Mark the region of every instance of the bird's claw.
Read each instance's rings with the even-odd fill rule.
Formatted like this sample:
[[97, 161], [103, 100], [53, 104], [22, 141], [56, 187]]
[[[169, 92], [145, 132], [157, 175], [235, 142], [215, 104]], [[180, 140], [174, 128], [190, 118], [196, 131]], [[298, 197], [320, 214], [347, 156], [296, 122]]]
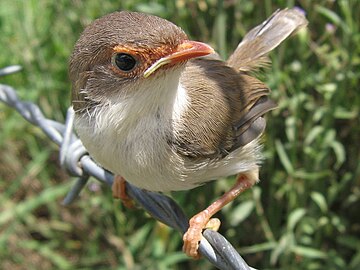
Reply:
[[189, 228], [183, 237], [184, 244], [183, 247], [183, 252], [188, 256], [194, 259], [199, 259], [200, 255], [198, 251], [199, 245], [202, 235], [202, 228], [195, 228], [189, 227]]
[[130, 208], [130, 209], [136, 207], [134, 206], [134, 202], [126, 193], [126, 181], [123, 177], [119, 175], [115, 175], [114, 178], [114, 182], [112, 186], [112, 190], [113, 198], [120, 199], [124, 205], [125, 207]]
[[183, 246], [183, 252], [188, 256], [194, 259], [199, 259], [201, 256], [199, 252], [198, 253], [199, 244], [201, 240], [202, 236], [202, 229], [211, 229], [217, 231], [221, 224], [219, 219], [215, 218], [209, 219], [208, 214], [206, 210], [204, 210], [191, 218], [189, 222], [189, 228], [183, 236], [184, 245]]

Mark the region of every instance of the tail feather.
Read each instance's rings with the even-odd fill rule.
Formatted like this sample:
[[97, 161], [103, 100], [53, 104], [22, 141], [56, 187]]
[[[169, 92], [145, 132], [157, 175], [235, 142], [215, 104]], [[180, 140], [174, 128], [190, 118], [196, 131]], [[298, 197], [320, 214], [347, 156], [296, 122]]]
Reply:
[[243, 39], [234, 52], [228, 59], [228, 65], [239, 71], [249, 71], [265, 65], [269, 63], [267, 54], [276, 47], [289, 36], [307, 25], [308, 21], [307, 21], [303, 12], [298, 8], [277, 10], [265, 21], [251, 30]]

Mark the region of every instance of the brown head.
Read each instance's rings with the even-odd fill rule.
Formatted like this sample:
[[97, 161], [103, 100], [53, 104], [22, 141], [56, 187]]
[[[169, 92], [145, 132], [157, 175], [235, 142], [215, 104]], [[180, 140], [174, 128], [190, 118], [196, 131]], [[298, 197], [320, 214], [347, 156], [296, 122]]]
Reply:
[[87, 108], [89, 105], [106, 102], [108, 96], [124, 94], [135, 89], [137, 84], [147, 80], [150, 75], [159, 76], [165, 70], [179, 65], [183, 66], [184, 61], [194, 57], [208, 54], [213, 51], [209, 46], [197, 42], [189, 41], [182, 29], [168, 21], [155, 16], [134, 12], [121, 11], [113, 13], [97, 19], [84, 30], [76, 44], [70, 60], [69, 74], [72, 82], [72, 100], [75, 111]]

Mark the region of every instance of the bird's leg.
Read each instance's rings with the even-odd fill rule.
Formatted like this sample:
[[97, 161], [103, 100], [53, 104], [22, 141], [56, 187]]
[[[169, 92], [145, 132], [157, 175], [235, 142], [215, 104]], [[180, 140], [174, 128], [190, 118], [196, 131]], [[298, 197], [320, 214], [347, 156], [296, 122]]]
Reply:
[[119, 199], [121, 200], [124, 205], [128, 208], [134, 208], [134, 203], [132, 199], [126, 194], [126, 181], [123, 177], [119, 175], [115, 175], [114, 177], [114, 181], [112, 187], [112, 193], [114, 198]]
[[[258, 168], [256, 170], [240, 174], [239, 174], [233, 187], [214, 202], [204, 210], [200, 212], [191, 218], [189, 222], [189, 227], [183, 237], [184, 244], [183, 246], [183, 250], [185, 254], [196, 259], [200, 258], [198, 251], [199, 243], [201, 239], [202, 235], [202, 230], [208, 227], [208, 225], [215, 220], [210, 218], [230, 202], [234, 200], [239, 194], [251, 187], [258, 181]], [[218, 227], [220, 226], [220, 222], [218, 219], [217, 226]]]

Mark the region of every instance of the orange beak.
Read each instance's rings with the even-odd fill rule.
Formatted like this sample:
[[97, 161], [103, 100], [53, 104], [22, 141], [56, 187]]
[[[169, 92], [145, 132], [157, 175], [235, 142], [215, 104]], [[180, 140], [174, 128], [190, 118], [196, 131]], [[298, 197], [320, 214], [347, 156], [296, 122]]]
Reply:
[[161, 67], [168, 64], [172, 64], [188, 60], [192, 58], [203, 56], [214, 53], [214, 49], [205, 43], [193, 41], [185, 41], [177, 47], [171, 54], [161, 58], [148, 68], [144, 73], [144, 77], [147, 78], [153, 73]]

